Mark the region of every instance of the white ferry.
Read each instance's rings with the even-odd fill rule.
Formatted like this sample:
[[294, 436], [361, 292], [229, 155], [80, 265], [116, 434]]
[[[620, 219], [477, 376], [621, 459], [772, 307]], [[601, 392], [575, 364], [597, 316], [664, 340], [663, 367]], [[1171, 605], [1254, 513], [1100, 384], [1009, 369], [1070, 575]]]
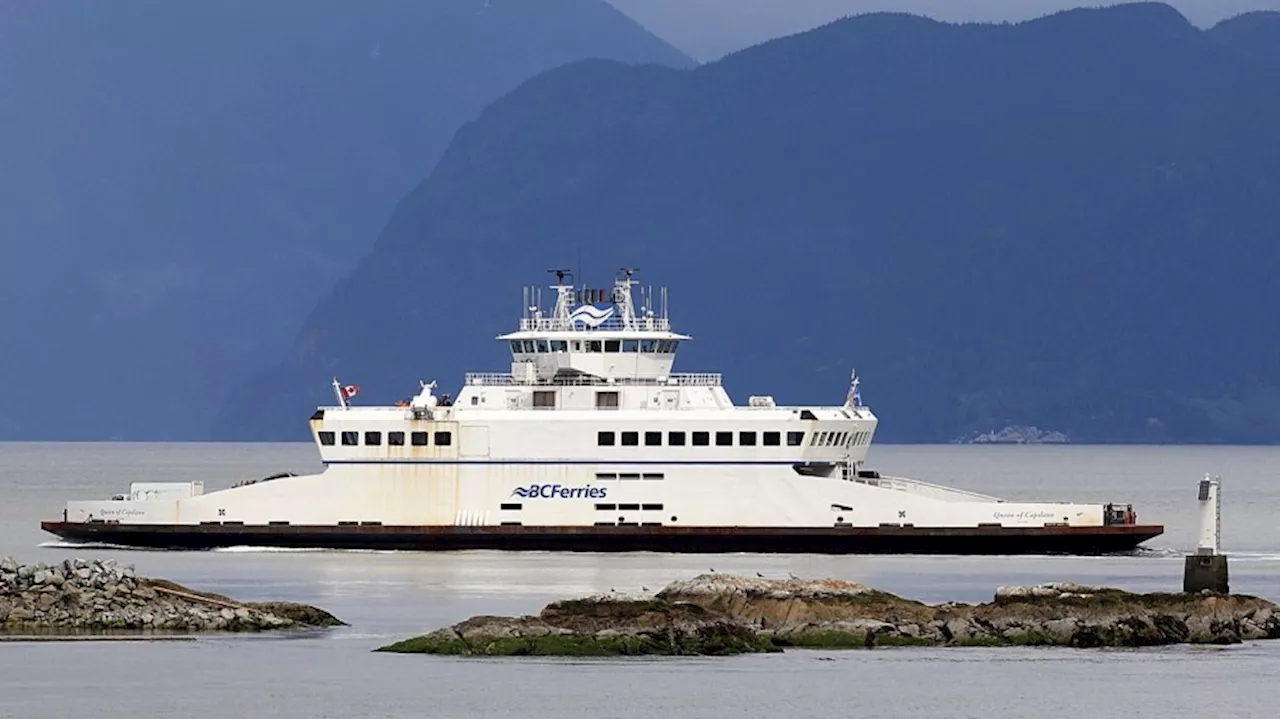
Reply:
[[201, 482], [138, 483], [107, 501], [68, 501], [62, 520], [42, 522], [43, 529], [67, 539], [143, 547], [202, 549], [241, 545], [422, 550], [474, 549], [584, 551], [894, 553], [976, 554], [1099, 553], [1129, 550], [1164, 531], [1162, 526], [1139, 525], [1129, 505], [1014, 502], [912, 479], [882, 475], [862, 467], [878, 421], [861, 401], [855, 374], [843, 405], [781, 406], [770, 396], [752, 396], [745, 407], [734, 404], [717, 374], [671, 372], [678, 346], [692, 338], [671, 331], [665, 292], [641, 291], [629, 268], [607, 290], [575, 286], [564, 270], [556, 271], [554, 309], [543, 312], [539, 288], [525, 288], [525, 313], [517, 331], [498, 337], [511, 351], [511, 372], [468, 374], [456, 400], [436, 395], [434, 381], [397, 406], [354, 406], [350, 400], [358, 388], [333, 384], [338, 405], [318, 409], [309, 421], [325, 470], [310, 476], [282, 474], [206, 493]]

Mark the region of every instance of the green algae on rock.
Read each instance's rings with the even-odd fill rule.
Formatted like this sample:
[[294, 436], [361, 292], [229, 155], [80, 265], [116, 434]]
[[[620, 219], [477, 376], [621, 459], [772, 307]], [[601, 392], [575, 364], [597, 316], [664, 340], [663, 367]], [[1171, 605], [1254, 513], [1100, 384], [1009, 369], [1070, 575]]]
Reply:
[[483, 616], [385, 647], [378, 651], [458, 655], [521, 656], [725, 655], [797, 648], [834, 649], [925, 646], [1008, 646], [1139, 647], [1182, 643], [1225, 644], [1280, 637], [1280, 607], [1266, 600], [1242, 595], [1180, 594], [1137, 594], [1115, 589], [1069, 584], [1046, 584], [1033, 587], [1001, 587], [992, 602], [976, 605], [950, 603], [931, 606], [851, 582], [839, 580], [773, 580], [718, 574], [706, 574], [670, 584], [655, 596], [627, 597], [615, 594], [551, 603], [539, 615], [514, 618]]
[[776, 650], [770, 641], [752, 628], [725, 615], [693, 604], [670, 602], [649, 597], [639, 598], [615, 594], [551, 603], [539, 615], [514, 618], [479, 616], [431, 633], [383, 647], [377, 651], [461, 655], [520, 656], [527, 655], [552, 656], [728, 655]]

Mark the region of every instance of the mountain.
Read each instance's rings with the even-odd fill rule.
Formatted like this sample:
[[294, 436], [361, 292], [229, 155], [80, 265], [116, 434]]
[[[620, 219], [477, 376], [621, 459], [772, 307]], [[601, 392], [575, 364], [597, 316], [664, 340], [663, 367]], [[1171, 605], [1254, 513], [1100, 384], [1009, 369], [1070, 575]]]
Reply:
[[285, 353], [308, 311], [366, 254], [396, 200], [428, 173], [456, 130], [489, 102], [543, 70], [588, 57], [687, 66], [690, 60], [600, 0], [219, 0], [91, 0], [83, 3], [0, 0], [0, 323], [5, 341], [0, 366], [6, 387], [0, 403], [0, 439], [205, 439], [228, 389], [239, 379], [267, 367]]
[[687, 70], [588, 60], [541, 74], [489, 106], [460, 131], [430, 176], [401, 201], [371, 252], [311, 313], [287, 357], [235, 391], [218, 419], [219, 437], [298, 438], [333, 376], [362, 384], [370, 402], [403, 399], [424, 379], [456, 384], [464, 371], [505, 369], [505, 351], [492, 337], [515, 326], [520, 285], [547, 282], [546, 267], [583, 265], [580, 279], [602, 286], [620, 265], [640, 266], [645, 281], [670, 285], [673, 323], [694, 337], [676, 362], [682, 371], [723, 371], [731, 395], [772, 394], [782, 403], [839, 402], [854, 365], [887, 441], [947, 441], [1021, 424], [1064, 433], [1077, 442], [1280, 442], [1280, 323], [1275, 312], [1280, 259], [1280, 76], [1274, 64], [1280, 45], [1258, 42], [1250, 25], [1272, 22], [1273, 15], [1244, 16], [1222, 31], [1197, 29], [1165, 4], [1134, 4], [1065, 12], [1014, 25], [948, 25], [909, 15], [877, 14], [846, 19]]

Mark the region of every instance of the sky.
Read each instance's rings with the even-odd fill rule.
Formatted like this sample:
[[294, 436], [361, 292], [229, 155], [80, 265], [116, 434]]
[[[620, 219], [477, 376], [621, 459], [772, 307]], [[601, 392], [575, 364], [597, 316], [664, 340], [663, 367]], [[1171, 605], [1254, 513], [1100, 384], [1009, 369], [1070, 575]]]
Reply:
[[[951, 22], [980, 21], [992, 22], [1026, 20], [1070, 7], [1117, 4], [1113, 2], [1095, 3], [1066, 0], [608, 0], [617, 8], [686, 53], [701, 61], [713, 60], [725, 54], [771, 38], [803, 31], [843, 16], [885, 10], [916, 13]], [[1280, 0], [1165, 0], [1198, 25], [1207, 27], [1223, 19], [1253, 10], [1280, 10]]]

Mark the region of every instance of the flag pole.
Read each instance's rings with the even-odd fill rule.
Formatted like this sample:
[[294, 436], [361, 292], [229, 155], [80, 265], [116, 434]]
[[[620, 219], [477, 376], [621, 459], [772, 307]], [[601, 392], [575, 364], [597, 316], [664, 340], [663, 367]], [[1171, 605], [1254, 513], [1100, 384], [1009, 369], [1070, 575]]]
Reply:
[[348, 406], [345, 396], [342, 391], [341, 387], [335, 375], [332, 385], [335, 395], [342, 408], [347, 410]]

